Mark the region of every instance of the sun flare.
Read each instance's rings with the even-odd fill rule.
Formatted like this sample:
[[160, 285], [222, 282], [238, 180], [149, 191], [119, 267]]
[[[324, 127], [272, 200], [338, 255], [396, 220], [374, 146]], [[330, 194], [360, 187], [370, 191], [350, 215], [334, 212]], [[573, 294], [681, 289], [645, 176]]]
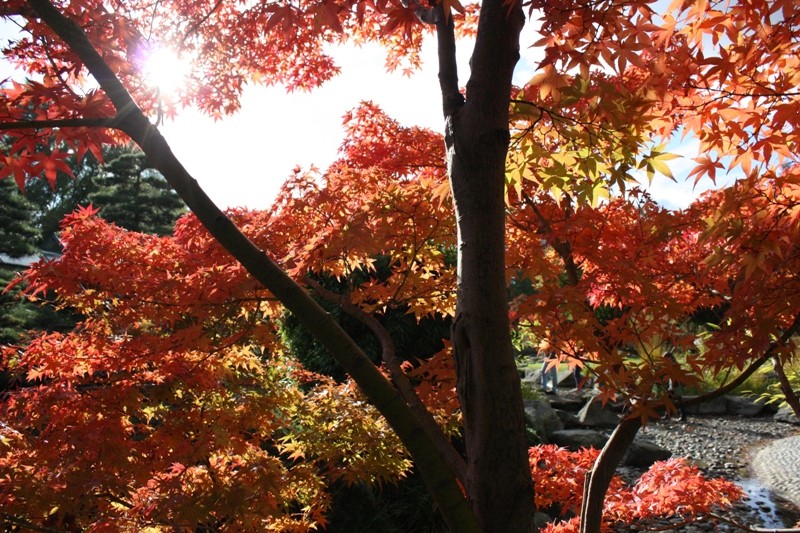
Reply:
[[181, 57], [176, 51], [168, 48], [159, 48], [153, 50], [144, 63], [143, 72], [148, 83], [159, 90], [162, 95], [170, 95], [175, 93], [183, 86], [190, 71], [190, 61], [186, 58]]

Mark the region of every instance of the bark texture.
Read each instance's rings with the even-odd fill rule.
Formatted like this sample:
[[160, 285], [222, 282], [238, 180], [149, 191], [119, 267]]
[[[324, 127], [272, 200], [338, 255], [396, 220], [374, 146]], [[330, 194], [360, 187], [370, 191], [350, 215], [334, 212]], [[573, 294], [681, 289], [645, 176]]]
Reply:
[[581, 512], [581, 518], [580, 533], [600, 533], [601, 529], [603, 513], [603, 505], [607, 491], [616, 469], [633, 441], [641, 426], [641, 418], [624, 418], [617, 426], [598, 457], [584, 487], [584, 494]]
[[446, 127], [446, 144], [451, 185], [455, 204], [458, 233], [458, 300], [453, 335], [457, 372], [457, 386], [463, 416], [467, 454], [467, 495], [484, 532], [530, 532], [533, 522], [533, 491], [524, 432], [524, 415], [519, 378], [511, 347], [505, 274], [505, 162], [509, 143], [508, 112], [512, 74], [519, 57], [519, 33], [524, 22], [521, 4], [503, 5], [502, 0], [485, 0], [482, 5], [477, 37], [465, 99], [460, 96], [457, 80], [452, 25], [446, 18], [438, 21], [440, 78]]

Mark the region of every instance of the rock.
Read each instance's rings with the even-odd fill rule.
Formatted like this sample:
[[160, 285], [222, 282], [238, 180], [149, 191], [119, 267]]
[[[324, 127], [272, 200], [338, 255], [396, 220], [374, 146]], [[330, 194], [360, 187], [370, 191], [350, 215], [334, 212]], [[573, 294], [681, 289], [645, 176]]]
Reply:
[[552, 521], [552, 518], [548, 515], [542, 512], [536, 512], [534, 516], [534, 526], [537, 531], [543, 528]]
[[549, 398], [549, 403], [554, 409], [572, 412], [578, 412], [583, 406], [585, 402], [584, 400], [578, 397], [570, 397], [562, 395], [558, 396], [553, 396]]
[[800, 422], [791, 407], [787, 406], [782, 406], [778, 411], [773, 417], [775, 421], [787, 423], [795, 425], [800, 425]]
[[539, 437], [546, 441], [549, 441], [549, 436], [554, 432], [564, 429], [564, 425], [556, 412], [546, 400], [524, 400], [524, 407], [526, 415], [531, 426], [536, 432]]
[[764, 406], [748, 398], [740, 396], [725, 396], [725, 405], [728, 414], [739, 416], [758, 416], [763, 410]]
[[597, 431], [586, 429], [573, 429], [557, 431], [550, 435], [550, 443], [575, 451], [581, 448], [586, 448], [591, 447], [601, 449], [605, 444], [608, 438], [607, 436]]
[[[694, 405], [686, 408], [686, 412], [689, 414], [714, 415], [723, 415], [727, 414], [727, 409], [725, 397], [719, 397], [703, 403], [699, 405]], [[684, 396], [683, 399], [688, 400], [695, 398], [697, 396]]]
[[762, 414], [772, 414], [772, 415], [776, 414], [779, 410], [778, 404], [773, 402], [774, 403], [767, 403], [767, 400], [762, 400], [760, 399], [755, 402], [762, 405]]
[[564, 411], [559, 409], [555, 409], [556, 413], [561, 421], [563, 425], [563, 429], [579, 429], [583, 427], [580, 421], [576, 415], [570, 412]]
[[578, 418], [581, 424], [588, 427], [615, 428], [619, 421], [620, 417], [608, 407], [603, 405], [599, 399], [596, 397], [588, 401], [578, 413]]
[[537, 390], [541, 389], [541, 367], [529, 367], [524, 370], [524, 374], [521, 378], [521, 381], [526, 383], [534, 389]]
[[623, 458], [622, 463], [627, 466], [638, 468], [647, 468], [657, 461], [662, 461], [668, 459], [672, 456], [672, 452], [650, 441], [639, 439], [635, 439], [631, 445]]

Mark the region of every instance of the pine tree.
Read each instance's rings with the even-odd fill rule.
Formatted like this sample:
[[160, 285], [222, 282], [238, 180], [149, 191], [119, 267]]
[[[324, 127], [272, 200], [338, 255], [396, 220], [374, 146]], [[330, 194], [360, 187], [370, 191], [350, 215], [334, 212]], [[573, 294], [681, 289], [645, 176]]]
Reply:
[[176, 219], [186, 210], [183, 203], [161, 175], [155, 170], [148, 167], [147, 160], [142, 153], [125, 148], [110, 156], [108, 162], [93, 179], [96, 189], [88, 195], [89, 200], [100, 209], [100, 216], [105, 219], [129, 230], [160, 235], [166, 235], [171, 233]]
[[[33, 220], [41, 232], [41, 240], [39, 245], [43, 250], [60, 253], [59, 234], [61, 221], [64, 217], [78, 208], [90, 204], [89, 195], [97, 189], [93, 177], [101, 173], [102, 165], [93, 155], [88, 154], [79, 165], [72, 157], [67, 161], [73, 172], [73, 177], [59, 171], [54, 188], [45, 180], [31, 180], [26, 186], [26, 197], [33, 206]], [[103, 153], [109, 154], [118, 149], [112, 148], [106, 148]]]
[[40, 234], [39, 230], [35, 227], [32, 217], [33, 206], [20, 192], [13, 180], [0, 180], [0, 200], [4, 208], [0, 211], [0, 253], [16, 258], [33, 254], [38, 250], [37, 245]]
[[17, 341], [21, 332], [30, 327], [37, 317], [37, 310], [31, 303], [21, 301], [17, 290], [5, 292], [2, 291], [16, 276], [20, 266], [15, 264], [5, 264], [16, 258], [32, 255], [38, 250], [37, 245], [40, 235], [32, 220], [32, 206], [20, 192], [13, 180], [0, 180], [0, 204], [3, 208], [0, 212], [0, 254], [4, 254], [0, 261], [0, 344], [13, 343]]

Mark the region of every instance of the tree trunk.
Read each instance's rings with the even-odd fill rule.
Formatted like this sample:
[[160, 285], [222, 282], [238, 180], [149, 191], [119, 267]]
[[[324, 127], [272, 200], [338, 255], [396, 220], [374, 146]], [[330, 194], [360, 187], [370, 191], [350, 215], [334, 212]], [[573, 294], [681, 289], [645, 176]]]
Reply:
[[794, 391], [790, 382], [784, 370], [782, 362], [778, 356], [772, 356], [774, 369], [778, 377], [780, 388], [787, 403], [793, 411], [797, 419], [800, 419], [800, 399]]
[[524, 416], [519, 377], [511, 346], [505, 272], [505, 162], [509, 143], [508, 110], [513, 69], [519, 57], [519, 33], [524, 22], [520, 2], [510, 8], [499, 0], [487, 0], [482, 5], [475, 48], [471, 61], [472, 70], [465, 100], [459, 94], [455, 66], [455, 47], [452, 38], [452, 20], [438, 21], [441, 86], [446, 124], [446, 140], [451, 187], [455, 204], [458, 233], [458, 300], [453, 335], [457, 372], [457, 387], [463, 416], [467, 454], [467, 494], [483, 531], [524, 532], [533, 528], [533, 493], [524, 428]]
[[[519, 57], [519, 34], [525, 19], [520, 2], [505, 6], [502, 0], [486, 0], [482, 6], [466, 102], [459, 96], [455, 66], [452, 18], [439, 16], [440, 50], [448, 158], [459, 233], [459, 293], [454, 335], [458, 377], [457, 385], [462, 407], [467, 447], [467, 492], [471, 513], [442, 454], [398, 392], [380, 374], [356, 345], [294, 281], [247, 239], [209, 199], [174, 156], [162, 137], [143, 115], [120, 82], [77, 25], [62, 16], [48, 0], [29, 0], [30, 5], [85, 63], [118, 111], [112, 125], [128, 134], [138, 144], [216, 239], [283, 303], [307, 324], [317, 337], [352, 376], [407, 446], [454, 533], [476, 531], [513, 533], [531, 531], [533, 520], [533, 489], [527, 457], [520, 383], [511, 348], [505, 287], [504, 240], [504, 166], [509, 139], [508, 112], [512, 71]], [[443, 42], [447, 53], [441, 54]]]
[[600, 533], [601, 529], [603, 512], [603, 505], [607, 491], [616, 469], [635, 437], [641, 425], [641, 419], [637, 417], [622, 419], [599, 455], [585, 484], [581, 513], [580, 533]]

